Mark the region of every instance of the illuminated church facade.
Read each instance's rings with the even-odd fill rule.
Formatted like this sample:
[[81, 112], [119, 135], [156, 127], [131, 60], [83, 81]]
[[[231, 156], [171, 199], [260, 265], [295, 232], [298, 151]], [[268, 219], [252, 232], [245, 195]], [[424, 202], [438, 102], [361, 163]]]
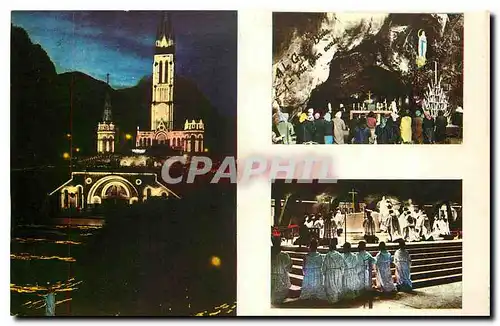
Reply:
[[[154, 197], [161, 198], [178, 198], [180, 197], [160, 181], [157, 171], [149, 170], [146, 163], [150, 158], [146, 155], [121, 156], [119, 167], [114, 170], [100, 171], [91, 171], [88, 167], [83, 171], [73, 171], [69, 180], [53, 191], [50, 195], [56, 197], [60, 211], [74, 210], [79, 211], [95, 207], [108, 200], [119, 200], [131, 204], [138, 202], [144, 202]], [[167, 13], [163, 18], [157, 33], [156, 48], [153, 65], [153, 74], [150, 130], [137, 130], [136, 139], [136, 148], [133, 152], [143, 152], [154, 145], [167, 145], [186, 154], [193, 154], [205, 151], [204, 142], [204, 124], [202, 120], [185, 120], [183, 130], [174, 130], [174, 88], [175, 44], [169, 17]], [[110, 97], [107, 92], [105, 99], [103, 116], [102, 121], [97, 124], [97, 139], [96, 150], [98, 155], [97, 159], [113, 156], [118, 133], [118, 127], [112, 120], [112, 107]], [[142, 172], [133, 172], [129, 170], [134, 167], [140, 167]], [[109, 74], [106, 80], [109, 86]], [[159, 166], [153, 165], [153, 170]]]
[[152, 89], [151, 118], [150, 130], [140, 130], [137, 127], [136, 143], [136, 147], [141, 148], [147, 148], [157, 144], [166, 144], [175, 150], [179, 150], [186, 153], [204, 152], [204, 124], [202, 120], [186, 120], [184, 124], [184, 130], [174, 130], [174, 96], [175, 56], [175, 41], [170, 18], [166, 13], [158, 29], [155, 45], [155, 53], [153, 62]]

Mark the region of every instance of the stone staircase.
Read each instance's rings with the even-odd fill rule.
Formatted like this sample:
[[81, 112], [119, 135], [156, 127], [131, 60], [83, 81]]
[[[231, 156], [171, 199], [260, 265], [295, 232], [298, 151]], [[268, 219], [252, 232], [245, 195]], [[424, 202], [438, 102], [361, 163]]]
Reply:
[[[420, 288], [449, 283], [462, 281], [462, 240], [451, 240], [449, 241], [421, 242], [417, 243], [407, 243], [407, 248], [412, 259], [411, 276], [414, 288]], [[291, 273], [291, 280], [292, 286], [290, 290], [289, 298], [295, 298], [299, 297], [303, 277], [302, 273], [303, 259], [307, 252], [307, 248], [294, 246], [283, 246], [283, 251], [288, 253], [292, 259], [293, 265]], [[368, 244], [366, 249], [375, 257], [378, 251], [378, 245]], [[396, 244], [387, 244], [387, 248], [392, 255], [399, 246]], [[327, 253], [327, 248], [320, 247], [318, 251], [321, 253]], [[352, 251], [356, 253], [357, 249], [354, 245]], [[394, 265], [391, 269], [394, 279]], [[343, 251], [340, 247], [339, 252]], [[373, 281], [375, 285], [375, 277]]]

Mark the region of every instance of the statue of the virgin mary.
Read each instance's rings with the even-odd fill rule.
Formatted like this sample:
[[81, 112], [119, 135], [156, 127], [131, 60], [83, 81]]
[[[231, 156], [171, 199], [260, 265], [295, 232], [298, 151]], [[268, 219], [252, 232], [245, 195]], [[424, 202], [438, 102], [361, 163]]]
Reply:
[[418, 43], [418, 54], [416, 62], [419, 68], [425, 65], [426, 61], [427, 41], [427, 39], [423, 30], [419, 30], [418, 35], [419, 36]]

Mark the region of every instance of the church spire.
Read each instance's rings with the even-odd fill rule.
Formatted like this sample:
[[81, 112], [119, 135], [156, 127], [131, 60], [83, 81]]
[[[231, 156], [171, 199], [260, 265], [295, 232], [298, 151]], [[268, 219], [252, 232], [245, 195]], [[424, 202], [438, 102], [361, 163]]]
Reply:
[[172, 25], [172, 21], [171, 16], [169, 12], [165, 12], [162, 16], [160, 23], [158, 26], [156, 38], [156, 53], [159, 54], [173, 53], [174, 47], [174, 35]]
[[[109, 92], [107, 89], [106, 94], [104, 108], [103, 118], [103, 122], [111, 122], [112, 120], [112, 111], [111, 102], [109, 94]], [[108, 86], [109, 88], [109, 72], [106, 77], [107, 88]]]

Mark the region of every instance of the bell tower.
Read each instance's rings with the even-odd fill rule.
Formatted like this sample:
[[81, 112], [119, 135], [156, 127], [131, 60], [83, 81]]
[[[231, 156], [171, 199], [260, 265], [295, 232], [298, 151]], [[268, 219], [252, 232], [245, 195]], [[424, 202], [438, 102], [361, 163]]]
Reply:
[[155, 45], [155, 52], [153, 66], [152, 101], [151, 112], [151, 130], [156, 131], [160, 126], [164, 127], [167, 131], [173, 131], [173, 113], [174, 109], [173, 104], [174, 78], [174, 64], [175, 46], [171, 18], [169, 13], [165, 13], [158, 27]]
[[[103, 118], [102, 122], [98, 123], [97, 136], [97, 153], [113, 153], [115, 148], [115, 132], [116, 134], [115, 126], [112, 121], [112, 110], [110, 97], [108, 91], [106, 94], [104, 108]], [[109, 74], [107, 74], [107, 84], [109, 88]]]

